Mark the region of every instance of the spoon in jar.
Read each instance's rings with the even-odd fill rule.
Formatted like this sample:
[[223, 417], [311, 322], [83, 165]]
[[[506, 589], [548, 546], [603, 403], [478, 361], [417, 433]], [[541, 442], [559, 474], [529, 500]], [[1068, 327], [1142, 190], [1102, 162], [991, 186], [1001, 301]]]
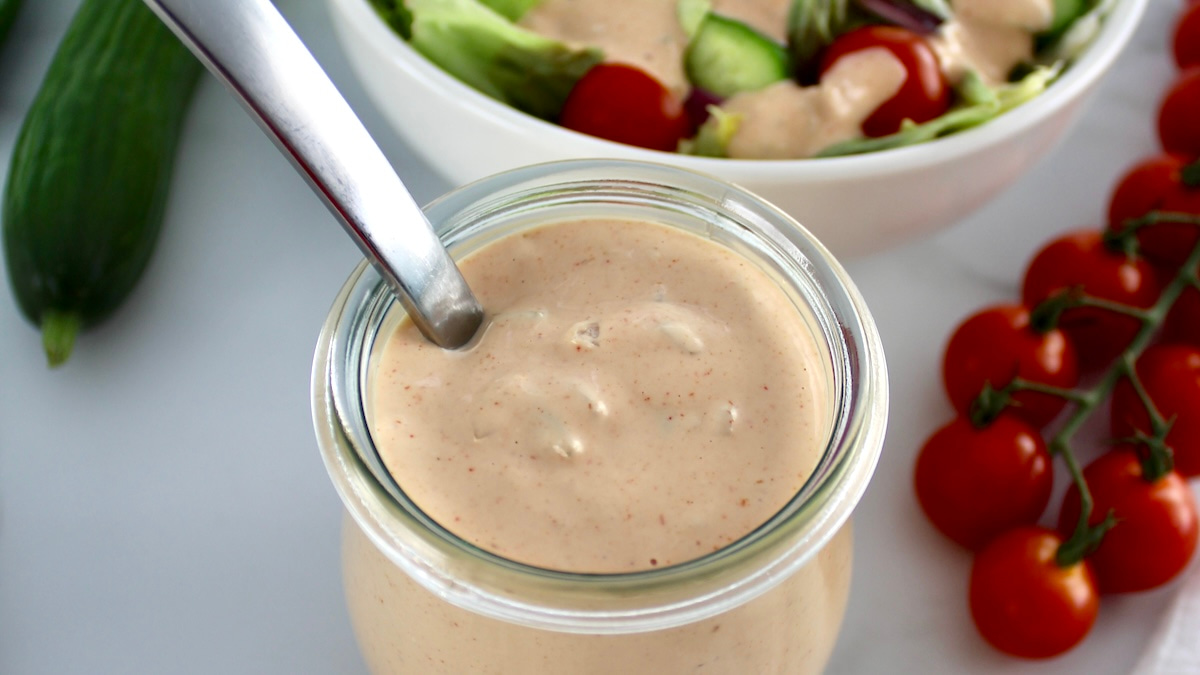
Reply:
[[309, 183], [387, 281], [421, 333], [432, 342], [446, 349], [458, 348], [470, 341], [482, 323], [483, 311], [466, 282], [392, 166], [307, 48], [269, 0], [145, 0], [150, 8], [233, 93]]

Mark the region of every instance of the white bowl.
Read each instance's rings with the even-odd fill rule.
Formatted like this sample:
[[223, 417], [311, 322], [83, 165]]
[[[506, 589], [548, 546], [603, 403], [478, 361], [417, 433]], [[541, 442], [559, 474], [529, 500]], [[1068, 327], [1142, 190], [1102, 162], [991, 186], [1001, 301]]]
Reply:
[[863, 155], [803, 160], [735, 160], [687, 156], [632, 147], [573, 132], [513, 109], [458, 81], [421, 56], [387, 26], [365, 0], [328, 0], [338, 37], [366, 91], [394, 127], [433, 169], [457, 185], [520, 166], [567, 158], [623, 158], [664, 163], [714, 175], [761, 195], [801, 222], [840, 258], [880, 251], [952, 224], [993, 198], [1047, 153], [1069, 128], [1135, 30], [1149, 0], [1119, 0], [1086, 53], [1041, 95], [984, 125], [927, 143]]

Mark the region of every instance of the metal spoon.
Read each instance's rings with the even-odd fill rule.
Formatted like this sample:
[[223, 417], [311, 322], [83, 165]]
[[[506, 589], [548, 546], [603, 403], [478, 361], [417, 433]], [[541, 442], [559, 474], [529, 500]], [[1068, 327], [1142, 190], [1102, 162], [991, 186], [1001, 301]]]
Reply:
[[459, 348], [469, 341], [482, 323], [483, 311], [423, 213], [374, 141], [297, 35], [268, 0], [144, 0], [161, 19], [234, 94], [309, 183], [392, 287], [419, 330], [431, 341], [444, 348]]

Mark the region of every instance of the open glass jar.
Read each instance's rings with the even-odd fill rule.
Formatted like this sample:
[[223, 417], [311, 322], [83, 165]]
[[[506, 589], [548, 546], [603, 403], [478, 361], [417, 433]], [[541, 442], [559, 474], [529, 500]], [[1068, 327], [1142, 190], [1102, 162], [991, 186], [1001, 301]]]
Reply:
[[370, 427], [370, 384], [385, 339], [404, 315], [382, 278], [364, 263], [355, 270], [337, 298], [317, 344], [312, 383], [315, 428], [324, 461], [346, 509], [343, 558], [346, 596], [359, 644], [372, 671], [379, 673], [689, 673], [702, 666], [705, 673], [804, 673], [821, 671], [836, 641], [849, 588], [851, 560], [850, 515], [865, 490], [883, 443], [888, 403], [886, 372], [879, 336], [861, 297], [828, 251], [785, 214], [743, 190], [711, 178], [663, 166], [620, 161], [582, 160], [529, 167], [494, 176], [447, 194], [425, 209], [452, 255], [458, 260], [504, 237], [546, 224], [599, 217], [652, 222], [690, 232], [722, 245], [759, 269], [787, 295], [818, 345], [827, 400], [819, 423], [825, 441], [814, 472], [786, 505], [762, 525], [721, 549], [680, 564], [627, 573], [587, 574], [544, 569], [503, 558], [464, 541], [423, 512], [383, 467]]

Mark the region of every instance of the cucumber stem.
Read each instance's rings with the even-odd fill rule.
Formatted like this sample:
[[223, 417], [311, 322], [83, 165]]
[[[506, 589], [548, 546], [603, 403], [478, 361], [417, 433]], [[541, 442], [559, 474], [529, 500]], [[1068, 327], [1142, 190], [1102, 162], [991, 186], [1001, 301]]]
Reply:
[[49, 366], [54, 368], [64, 364], [70, 355], [77, 336], [81, 328], [82, 320], [77, 312], [47, 309], [43, 314], [41, 324], [43, 346]]

